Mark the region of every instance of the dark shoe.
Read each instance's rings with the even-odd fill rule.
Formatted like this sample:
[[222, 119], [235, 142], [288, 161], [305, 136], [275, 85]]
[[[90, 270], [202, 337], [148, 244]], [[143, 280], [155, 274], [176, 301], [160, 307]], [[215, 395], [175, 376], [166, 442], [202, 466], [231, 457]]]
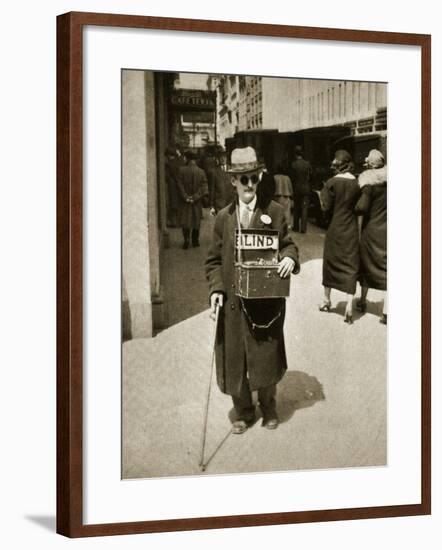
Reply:
[[330, 312], [331, 308], [331, 301], [324, 301], [320, 307], [319, 306], [319, 311], [324, 312]]
[[359, 300], [356, 304], [356, 309], [361, 312], [364, 313], [366, 312], [367, 307], [367, 303], [368, 302]]
[[199, 247], [200, 245], [199, 241], [194, 241], [192, 244], [193, 247]]
[[189, 247], [189, 242], [184, 242], [183, 246], [181, 247], [184, 249], [188, 249]]
[[250, 424], [243, 420], [237, 420], [232, 424], [232, 428], [231, 430], [232, 434], [240, 435], [246, 432]]
[[344, 322], [351, 325], [352, 323], [353, 325], [353, 318], [351, 314], [347, 313], [345, 315]]
[[387, 314], [382, 314], [382, 316], [379, 321], [382, 324], [387, 325]]
[[273, 430], [277, 428], [279, 424], [279, 419], [276, 416], [266, 419], [263, 420], [262, 426], [266, 428], [266, 429]]

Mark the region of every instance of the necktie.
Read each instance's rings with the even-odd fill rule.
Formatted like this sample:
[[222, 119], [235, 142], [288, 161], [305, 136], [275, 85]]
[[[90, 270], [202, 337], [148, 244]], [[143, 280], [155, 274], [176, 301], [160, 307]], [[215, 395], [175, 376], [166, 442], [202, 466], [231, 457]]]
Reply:
[[249, 227], [250, 219], [250, 215], [251, 213], [248, 206], [247, 206], [243, 208], [243, 211], [241, 217], [241, 224], [242, 228], [246, 229]]

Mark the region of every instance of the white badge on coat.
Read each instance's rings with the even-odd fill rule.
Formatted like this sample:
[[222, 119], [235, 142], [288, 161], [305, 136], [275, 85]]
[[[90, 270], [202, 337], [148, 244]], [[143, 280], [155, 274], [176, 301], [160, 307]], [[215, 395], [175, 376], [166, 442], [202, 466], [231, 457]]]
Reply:
[[262, 214], [260, 218], [261, 221], [266, 225], [270, 225], [272, 221], [272, 220], [270, 216], [266, 214]]

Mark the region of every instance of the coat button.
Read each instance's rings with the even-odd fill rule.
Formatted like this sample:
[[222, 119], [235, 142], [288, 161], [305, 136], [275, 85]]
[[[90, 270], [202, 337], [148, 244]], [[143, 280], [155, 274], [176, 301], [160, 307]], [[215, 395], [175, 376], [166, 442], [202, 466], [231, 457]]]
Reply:
[[233, 304], [231, 304], [231, 309], [234, 310], [235, 309], [235, 305]]

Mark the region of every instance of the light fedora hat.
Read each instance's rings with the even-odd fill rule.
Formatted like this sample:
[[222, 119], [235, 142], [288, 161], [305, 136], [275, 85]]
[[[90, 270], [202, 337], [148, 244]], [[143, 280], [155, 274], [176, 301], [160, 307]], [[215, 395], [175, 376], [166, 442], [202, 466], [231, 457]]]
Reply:
[[227, 172], [232, 173], [244, 173], [253, 171], [259, 169], [264, 168], [264, 164], [258, 162], [255, 150], [251, 147], [246, 147], [242, 148], [237, 148], [232, 151], [231, 158], [231, 164], [227, 166]]

